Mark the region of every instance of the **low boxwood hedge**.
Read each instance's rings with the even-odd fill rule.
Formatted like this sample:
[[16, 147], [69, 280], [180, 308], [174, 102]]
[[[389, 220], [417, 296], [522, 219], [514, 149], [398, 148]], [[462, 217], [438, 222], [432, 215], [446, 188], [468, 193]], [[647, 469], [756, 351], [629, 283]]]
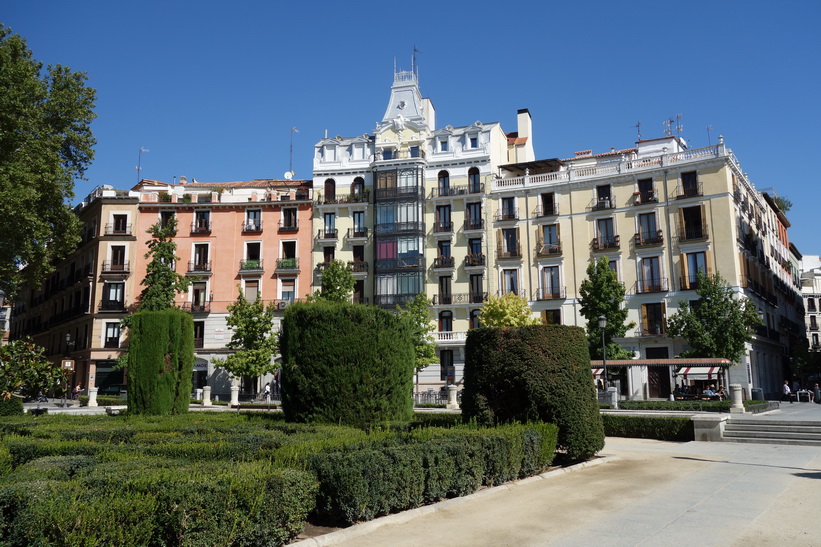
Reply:
[[642, 401], [633, 400], [629, 401], [619, 401], [619, 408], [623, 410], [654, 410], [677, 411], [696, 411], [719, 412], [729, 412], [732, 402], [727, 400], [723, 401], [703, 401], [699, 400], [689, 401]]
[[602, 413], [606, 436], [638, 438], [685, 442], [694, 440], [694, 431], [692, 422], [689, 417], [652, 417]]
[[[127, 405], [127, 399], [123, 397], [115, 396], [102, 396], [98, 395], [96, 399], [98, 406], [116, 406]], [[79, 397], [80, 406], [88, 406], [89, 397], [84, 395]]]

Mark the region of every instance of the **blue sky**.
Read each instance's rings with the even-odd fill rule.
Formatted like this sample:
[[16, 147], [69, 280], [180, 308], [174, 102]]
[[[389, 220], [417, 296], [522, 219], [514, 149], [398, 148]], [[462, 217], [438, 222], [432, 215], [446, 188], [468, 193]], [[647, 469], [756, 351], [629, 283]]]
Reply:
[[411, 2], [226, 2], [6, 0], [0, 20], [26, 38], [37, 59], [86, 72], [98, 95], [94, 132], [98, 142], [95, 161], [76, 189], [78, 199], [102, 183], [121, 188], [134, 186], [139, 147], [151, 150], [142, 156], [142, 177], [168, 181], [182, 175], [202, 181], [229, 181], [282, 176], [288, 169], [290, 128], [295, 126], [293, 166], [297, 178], [310, 178], [313, 146], [325, 132], [350, 136], [371, 132], [387, 106], [394, 62], [408, 70], [413, 46], [417, 46], [421, 91], [435, 103], [438, 126], [500, 121], [505, 131], [514, 131], [516, 110], [528, 107], [533, 117], [536, 157], [571, 157], [574, 151], [592, 148], [595, 153], [634, 145], [638, 120], [644, 139], [663, 136], [663, 120], [683, 114], [683, 135], [693, 148], [708, 145], [708, 124], [713, 145], [721, 134], [759, 190], [770, 188], [793, 201], [791, 237], [803, 254], [818, 254], [816, 205], [810, 198], [820, 173], [813, 168], [821, 119], [821, 35], [815, 26], [821, 17], [821, 3], [786, 0], [775, 5], [761, 0], [674, 3], [639, 0], [634, 2]]

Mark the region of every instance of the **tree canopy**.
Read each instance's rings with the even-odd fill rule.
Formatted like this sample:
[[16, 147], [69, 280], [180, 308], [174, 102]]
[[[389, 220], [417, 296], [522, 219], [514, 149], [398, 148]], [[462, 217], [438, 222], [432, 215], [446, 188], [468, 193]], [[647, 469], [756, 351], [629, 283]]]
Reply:
[[629, 329], [636, 327], [634, 322], [627, 322], [628, 310], [620, 305], [624, 302], [625, 288], [611, 268], [607, 259], [603, 257], [597, 261], [589, 264], [586, 272], [588, 277], [582, 282], [579, 290], [580, 298], [579, 302], [581, 315], [587, 320], [586, 329], [591, 358], [602, 359], [602, 331], [599, 325], [599, 317], [604, 316], [607, 320], [604, 333], [607, 355], [607, 359], [623, 359], [631, 357], [628, 352], [612, 341], [613, 337], [623, 337]]
[[274, 321], [274, 305], [265, 306], [259, 293], [254, 302], [248, 301], [240, 289], [237, 301], [228, 306], [229, 315], [227, 321], [228, 326], [232, 328], [232, 336], [230, 342], [225, 346], [236, 351], [223, 360], [214, 360], [221, 366], [235, 377], [246, 375], [255, 378], [274, 371], [278, 368], [273, 359], [278, 347], [277, 336], [273, 333]]
[[43, 356], [43, 348], [36, 345], [30, 340], [15, 340], [0, 346], [0, 398], [8, 399], [15, 393], [21, 393], [29, 395], [35, 395], [40, 392], [46, 393], [57, 385], [62, 376], [62, 370]]
[[419, 372], [436, 361], [436, 345], [431, 333], [435, 330], [429, 315], [429, 303], [424, 293], [419, 293], [414, 299], [408, 302], [404, 308], [397, 306], [397, 313], [409, 323], [413, 335], [415, 355], [415, 370]]
[[519, 327], [538, 324], [539, 320], [533, 316], [527, 299], [509, 291], [501, 296], [489, 296], [483, 305], [479, 318], [481, 325], [485, 327]]
[[94, 140], [90, 127], [94, 114], [95, 90], [85, 86], [86, 76], [61, 65], [49, 66], [44, 71], [42, 63], [35, 60], [24, 39], [0, 23], [0, 234], [0, 289], [13, 296], [18, 285], [25, 281], [38, 286], [53, 269], [53, 263], [74, 250], [79, 240], [79, 224], [69, 202], [73, 197], [74, 180], [82, 178], [93, 157]]
[[356, 281], [352, 274], [350, 266], [338, 259], [328, 262], [322, 272], [322, 281], [321, 290], [317, 290], [310, 299], [312, 301], [323, 301], [343, 303], [351, 301], [351, 298]]
[[746, 342], [752, 340], [753, 329], [762, 324], [761, 320], [755, 307], [751, 301], [743, 297], [737, 298], [728, 283], [718, 274], [707, 276], [700, 270], [697, 274], [697, 287], [696, 292], [700, 298], [693, 307], [687, 302], [680, 302], [680, 308], [668, 321], [668, 332], [674, 336], [680, 336], [686, 339], [691, 348], [680, 355], [686, 357], [705, 357], [724, 358], [737, 362], [744, 355]]
[[157, 311], [174, 307], [174, 301], [177, 294], [186, 291], [190, 284], [190, 280], [185, 276], [176, 272], [173, 265], [181, 258], [176, 255], [176, 244], [173, 239], [177, 232], [176, 228], [177, 224], [176, 218], [172, 217], [164, 223], [159, 222], [149, 228], [148, 233], [153, 237], [145, 243], [149, 249], [144, 258], [151, 259], [146, 267], [146, 275], [141, 283], [144, 287], [140, 295], [139, 310]]

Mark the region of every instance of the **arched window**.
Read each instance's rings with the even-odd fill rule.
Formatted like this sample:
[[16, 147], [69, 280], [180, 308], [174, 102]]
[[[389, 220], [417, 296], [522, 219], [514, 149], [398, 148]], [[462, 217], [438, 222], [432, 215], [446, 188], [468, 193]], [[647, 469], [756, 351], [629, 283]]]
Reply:
[[470, 315], [470, 328], [472, 329], [481, 327], [481, 325], [479, 317], [482, 311], [476, 308], [475, 310], [471, 310]]
[[325, 201], [330, 202], [335, 199], [336, 184], [334, 179], [327, 179], [324, 183], [324, 187]]
[[449, 195], [449, 174], [447, 170], [443, 170], [438, 173], [438, 196], [445, 196]]
[[364, 194], [364, 179], [361, 177], [356, 177], [353, 182], [351, 188], [351, 194], [354, 196], [359, 196]]
[[439, 332], [448, 332], [452, 331], [452, 327], [453, 315], [451, 311], [442, 311], [439, 315]]
[[477, 193], [481, 192], [480, 174], [478, 168], [473, 167], [468, 170], [469, 186], [469, 193]]

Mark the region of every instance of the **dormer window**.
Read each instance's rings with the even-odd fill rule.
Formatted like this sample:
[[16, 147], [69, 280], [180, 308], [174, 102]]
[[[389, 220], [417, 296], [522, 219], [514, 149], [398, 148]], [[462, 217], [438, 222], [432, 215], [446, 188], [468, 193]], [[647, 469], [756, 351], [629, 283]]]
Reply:
[[325, 161], [335, 161], [335, 155], [336, 157], [335, 151], [336, 151], [334, 146], [326, 146], [324, 150], [324, 157]]
[[448, 150], [448, 140], [445, 138], [439, 140], [439, 151], [442, 152], [447, 152]]
[[478, 135], [473, 134], [475, 135], [469, 135], [468, 140], [468, 146], [470, 149], [474, 149], [478, 148]]

